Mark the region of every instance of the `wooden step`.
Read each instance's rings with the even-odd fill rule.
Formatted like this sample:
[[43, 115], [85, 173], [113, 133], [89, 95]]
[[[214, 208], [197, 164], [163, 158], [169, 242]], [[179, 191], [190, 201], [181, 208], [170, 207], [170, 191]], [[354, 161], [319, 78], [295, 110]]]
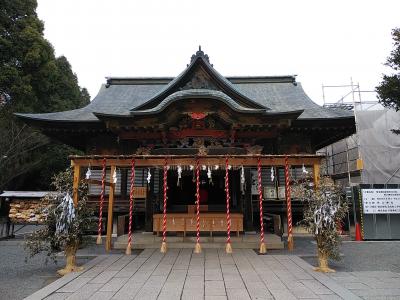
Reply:
[[[138, 232], [133, 234], [132, 239], [132, 248], [136, 249], [159, 248], [161, 244], [162, 238], [151, 234]], [[238, 237], [233, 235], [231, 238], [232, 247], [240, 249], [257, 249], [259, 246], [259, 235], [252, 234], [250, 235], [242, 234]], [[193, 248], [196, 241], [196, 236], [188, 237], [167, 236], [167, 243], [169, 248]], [[224, 249], [226, 244], [226, 237], [222, 236], [213, 237], [205, 236], [201, 236], [200, 240], [202, 248], [219, 248]], [[265, 242], [268, 249], [284, 249], [284, 244], [279, 236], [272, 234], [265, 234]], [[113, 247], [116, 249], [125, 249], [127, 245], [128, 235], [123, 235], [118, 237]]]

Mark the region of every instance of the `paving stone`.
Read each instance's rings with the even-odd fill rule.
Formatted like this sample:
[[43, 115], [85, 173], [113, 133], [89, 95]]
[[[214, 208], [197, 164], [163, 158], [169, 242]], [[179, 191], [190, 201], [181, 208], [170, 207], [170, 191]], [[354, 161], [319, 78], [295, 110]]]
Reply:
[[203, 300], [204, 298], [204, 288], [198, 288], [186, 289], [186, 286], [183, 290], [181, 299], [186, 300], [195, 300], [199, 299]]
[[206, 281], [205, 284], [205, 295], [208, 296], [225, 296], [226, 294], [224, 283], [223, 281]]
[[353, 290], [353, 292], [359, 296], [397, 296], [400, 300], [400, 288], [396, 288], [398, 289], [372, 289], [366, 290], [368, 289], [357, 290]]
[[106, 283], [103, 287], [101, 287], [100, 291], [118, 291], [128, 280], [128, 278], [112, 278], [111, 280]]
[[152, 274], [142, 287], [137, 294], [134, 299], [156, 299], [159, 293], [162, 288], [167, 277], [168, 276], [153, 276]]
[[90, 297], [89, 300], [107, 300], [112, 298], [115, 292], [104, 292], [98, 291]]
[[144, 282], [132, 282], [128, 281], [113, 297], [112, 299], [117, 300], [125, 300], [134, 299], [134, 298], [137, 294], [144, 284]]
[[335, 294], [330, 294], [328, 295], [318, 295], [320, 299], [327, 300], [340, 300], [344, 299]]
[[239, 280], [224, 280], [226, 290], [227, 289], [245, 289], [245, 285], [243, 281], [241, 279]]
[[44, 299], [46, 300], [61, 300], [66, 299], [72, 294], [70, 293], [66, 293], [56, 292], [58, 293], [54, 293], [49, 296]]
[[371, 272], [340, 272], [329, 276], [313, 271], [311, 266], [297, 256], [279, 255], [260, 256], [250, 249], [238, 249], [231, 255], [226, 254], [223, 249], [205, 249], [200, 255], [194, 254], [192, 249], [171, 249], [165, 255], [154, 249], [148, 249], [135, 256], [116, 255], [102, 256], [86, 267], [84, 272], [67, 275], [34, 294], [27, 299], [72, 299], [165, 299], [169, 300], [180, 299], [316, 299], [359, 299], [359, 295], [366, 299], [400, 298], [400, 277], [397, 273], [381, 271]]
[[370, 289], [370, 287], [362, 283], [354, 282], [343, 282], [342, 285], [346, 288], [351, 290], [354, 289]]
[[263, 282], [248, 282], [250, 283], [246, 283], [246, 287], [251, 298], [254, 299], [271, 299], [273, 298], [272, 295], [266, 287]]
[[226, 294], [227, 292], [228, 299], [237, 300], [249, 300], [251, 299], [246, 289], [226, 289]]
[[87, 277], [77, 277], [77, 278], [73, 280], [67, 284], [57, 291], [58, 292], [64, 293], [68, 292], [72, 293], [78, 290], [79, 289], [91, 280], [91, 278]]
[[225, 300], [228, 298], [225, 296], [205, 296], [205, 300]]
[[103, 284], [86, 284], [74, 293], [70, 295], [67, 299], [70, 300], [81, 300], [90, 298], [93, 294], [101, 288]]
[[319, 272], [314, 272], [312, 266], [300, 258], [296, 256], [287, 256], [289, 257], [299, 266], [301, 267], [308, 273], [316, 279], [322, 284], [324, 285], [336, 294], [345, 299], [360, 299], [359, 297], [347, 289], [343, 287], [338, 284], [334, 280], [330, 278], [326, 275]]
[[204, 284], [205, 284], [203, 276], [192, 276], [188, 275], [186, 278], [184, 285], [184, 289], [188, 290], [193, 289], [204, 289]]
[[322, 284], [316, 280], [301, 280], [301, 283], [315, 293], [315, 294], [320, 295], [327, 295], [332, 294], [334, 293]]
[[187, 274], [187, 270], [172, 269], [168, 276], [167, 281], [167, 282], [174, 281], [180, 281], [184, 282], [186, 278]]
[[90, 283], [102, 283], [104, 284], [110, 280], [114, 275], [118, 273], [118, 271], [104, 271], [97, 276], [95, 278], [91, 279]]
[[274, 299], [279, 300], [297, 300], [297, 299], [290, 291], [286, 289], [282, 289], [276, 290], [272, 289], [271, 291], [270, 289], [271, 294], [273, 295]]

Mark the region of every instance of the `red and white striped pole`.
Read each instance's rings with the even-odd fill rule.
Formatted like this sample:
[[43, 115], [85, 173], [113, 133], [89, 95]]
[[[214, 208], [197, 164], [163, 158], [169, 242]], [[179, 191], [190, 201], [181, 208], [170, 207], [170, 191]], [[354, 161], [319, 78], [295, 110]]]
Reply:
[[135, 186], [134, 188], [135, 180], [135, 159], [133, 158], [131, 162], [131, 168], [130, 187], [130, 191], [129, 210], [129, 219], [128, 238], [128, 244], [126, 250], [126, 255], [130, 255], [131, 254], [132, 236], [132, 224], [133, 210], [134, 192]]
[[196, 218], [196, 231], [197, 229], [196, 236], [196, 243], [194, 251], [194, 253], [201, 253], [200, 236], [200, 193], [199, 189], [200, 181], [200, 171], [199, 160], [197, 157], [196, 162]]
[[285, 192], [286, 197], [287, 207], [287, 215], [288, 245], [288, 250], [292, 251], [294, 247], [294, 244], [292, 232], [292, 220], [291, 199], [290, 180], [289, 173], [289, 169], [288, 158], [286, 155], [285, 160], [285, 188], [286, 194]]
[[259, 200], [260, 220], [260, 250], [258, 251], [262, 254], [265, 254], [266, 252], [266, 246], [264, 242], [264, 235], [263, 216], [263, 203], [262, 186], [261, 167], [261, 160], [259, 156], [258, 158], [258, 188]]
[[228, 157], [226, 157], [225, 162], [225, 181], [226, 201], [226, 209], [227, 217], [226, 215], [227, 221], [227, 238], [226, 249], [226, 253], [232, 253], [232, 249], [230, 237], [231, 226], [230, 211], [230, 202], [229, 183], [229, 172]]
[[166, 229], [167, 221], [166, 217], [167, 199], [167, 175], [168, 169], [167, 162], [167, 158], [165, 158], [163, 173], [164, 177], [163, 178], [163, 184], [164, 182], [163, 189], [163, 234], [162, 243], [160, 251], [161, 253], [165, 253], [167, 252], [166, 235]]
[[103, 208], [105, 189], [106, 169], [106, 160], [107, 159], [103, 158], [102, 165], [102, 171], [101, 190], [99, 207], [99, 211], [98, 230], [98, 234], [96, 244], [100, 245], [101, 243], [102, 245], [102, 235], [101, 237], [102, 229], [102, 220]]

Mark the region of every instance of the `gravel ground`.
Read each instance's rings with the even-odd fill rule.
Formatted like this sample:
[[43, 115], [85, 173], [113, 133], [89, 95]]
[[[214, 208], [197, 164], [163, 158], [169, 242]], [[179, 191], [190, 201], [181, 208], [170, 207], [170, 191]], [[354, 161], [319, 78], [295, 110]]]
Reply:
[[[22, 242], [15, 240], [9, 241], [0, 241], [0, 253], [1, 257], [0, 268], [0, 299], [22, 299], [27, 296], [47, 285], [58, 278], [56, 271], [62, 267], [65, 261], [63, 258], [59, 259], [57, 266], [50, 260], [46, 266], [45, 261], [45, 255], [39, 255], [25, 262], [25, 254]], [[79, 260], [79, 264], [87, 261], [87, 259]]]
[[[341, 252], [341, 261], [330, 261], [330, 265], [337, 271], [345, 272], [364, 271], [390, 271], [400, 273], [400, 253], [399, 249], [400, 245], [400, 241], [366, 241], [358, 242], [345, 240], [342, 244], [340, 252]], [[295, 248], [293, 252], [289, 252], [286, 250], [272, 250], [267, 253], [274, 254], [294, 254], [301, 257], [312, 265], [317, 265], [317, 259], [316, 244], [311, 237], [295, 237]]]

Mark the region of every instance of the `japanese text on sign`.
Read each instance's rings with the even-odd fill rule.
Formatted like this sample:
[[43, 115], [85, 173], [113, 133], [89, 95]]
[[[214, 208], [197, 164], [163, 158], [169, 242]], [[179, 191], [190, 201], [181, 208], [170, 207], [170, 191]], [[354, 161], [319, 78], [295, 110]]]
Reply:
[[400, 213], [400, 189], [362, 189], [362, 196], [363, 210], [364, 214], [396, 214]]

